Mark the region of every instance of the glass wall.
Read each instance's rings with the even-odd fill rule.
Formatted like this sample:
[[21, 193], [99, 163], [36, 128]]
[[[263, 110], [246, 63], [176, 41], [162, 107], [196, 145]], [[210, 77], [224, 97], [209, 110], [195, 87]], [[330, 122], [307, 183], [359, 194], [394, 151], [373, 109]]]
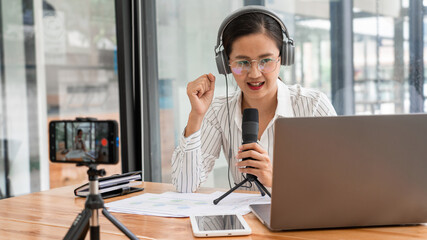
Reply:
[[[426, 51], [425, 45], [426, 33], [420, 42], [410, 37], [413, 25], [410, 21], [409, 12], [417, 8], [414, 4], [424, 2], [420, 0], [363, 0], [343, 1], [327, 0], [323, 1], [291, 0], [258, 1], [276, 12], [283, 20], [295, 42], [296, 53], [294, 66], [282, 67], [281, 76], [286, 84], [300, 84], [305, 87], [318, 89], [325, 93], [331, 100], [347, 101], [352, 104], [345, 106], [344, 112], [357, 115], [370, 114], [391, 114], [412, 113], [411, 105], [419, 104], [410, 96], [420, 90], [412, 91], [410, 71], [412, 46], [417, 46]], [[217, 78], [215, 96], [225, 95], [225, 78], [217, 73], [213, 51], [216, 41], [218, 27], [226, 15], [244, 5], [246, 1], [175, 1], [158, 0], [157, 5], [157, 30], [159, 65], [161, 146], [162, 152], [162, 182], [170, 182], [170, 164], [172, 153], [186, 124], [190, 107], [186, 92], [186, 84], [202, 74], [212, 72]], [[204, 186], [228, 187], [226, 162], [222, 154]], [[349, 69], [334, 69], [334, 63], [338, 61], [336, 51], [342, 51], [339, 47], [340, 39], [337, 34], [349, 39], [348, 44], [343, 46], [350, 52]], [[347, 71], [349, 79], [333, 79], [334, 71]], [[342, 94], [343, 89], [336, 88], [336, 81], [341, 82], [346, 81], [349, 94]], [[418, 98], [422, 100], [421, 104], [426, 110], [425, 89]], [[232, 75], [229, 84], [231, 91], [236, 89]], [[424, 76], [415, 76], [420, 77], [425, 88]], [[343, 18], [350, 19], [345, 23], [341, 22]], [[351, 3], [347, 9], [342, 5]]]
[[355, 16], [353, 21], [354, 27], [354, 81], [355, 103], [356, 114], [384, 114], [409, 113], [408, 86], [409, 50], [408, 45], [409, 38], [408, 33], [408, 18], [405, 16], [401, 16], [402, 8], [400, 1], [374, 1], [368, 4], [366, 1], [356, 0], [354, 3], [354, 12]]
[[[187, 83], [206, 73], [212, 72], [217, 78], [215, 89], [215, 96], [225, 95], [225, 81], [223, 76], [218, 74], [214, 57], [214, 50], [218, 28], [223, 19], [231, 12], [242, 6], [244, 2], [223, 0], [217, 1], [207, 1], [191, 0], [187, 1], [177, 0], [160, 0], [156, 2], [157, 16], [157, 26], [159, 78], [160, 127], [161, 135], [162, 181], [171, 183], [171, 158], [173, 151], [186, 124], [190, 110], [190, 104], [186, 92]], [[207, 185], [211, 186], [228, 184], [226, 176], [227, 163], [222, 155], [216, 163], [215, 174], [208, 179]], [[236, 84], [229, 83], [230, 91], [234, 91]]]
[[[395, 0], [391, 1], [379, 0], [372, 1], [360, 0], [353, 0], [352, 13], [352, 26], [345, 26], [352, 29], [353, 39], [352, 47], [353, 51], [353, 83], [352, 90], [354, 94], [354, 114], [389, 114], [410, 113], [410, 94], [409, 75], [410, 57], [409, 18], [408, 14], [410, 5], [408, 1]], [[296, 43], [296, 61], [293, 78], [287, 79], [288, 83], [298, 83], [306, 87], [319, 88], [331, 98], [336, 94], [331, 87], [331, 58], [330, 54], [336, 47], [334, 39], [330, 40], [332, 20], [330, 11], [331, 5], [340, 1], [307, 1], [289, 0], [287, 1], [267, 1], [266, 6], [283, 15], [283, 19], [294, 35], [294, 39]]]
[[[76, 0], [72, 1], [52, 0], [1, 0], [0, 26], [0, 95], [0, 117], [1, 121], [0, 136], [0, 187], [1, 197], [14, 196], [60, 186], [83, 182], [87, 180], [85, 167], [78, 168], [73, 164], [50, 164], [48, 152], [48, 122], [52, 120], [71, 119], [78, 117], [94, 117], [100, 119], [111, 119], [119, 121], [118, 84], [116, 62], [116, 37], [114, 0]], [[121, 164], [106, 168], [108, 174], [121, 173]]]
[[[60, 119], [73, 119], [78, 116], [93, 117], [100, 119], [111, 119], [119, 122], [119, 106], [118, 83], [116, 59], [117, 46], [116, 37], [115, 15], [114, 0], [79, 0], [75, 1], [49, 0], [44, 2], [50, 6], [43, 11], [43, 26], [46, 81], [47, 111], [48, 121]], [[87, 180], [86, 168], [82, 167], [78, 168], [71, 164], [50, 164], [50, 186], [54, 187], [76, 183]], [[108, 175], [122, 172], [120, 164], [105, 167]]]

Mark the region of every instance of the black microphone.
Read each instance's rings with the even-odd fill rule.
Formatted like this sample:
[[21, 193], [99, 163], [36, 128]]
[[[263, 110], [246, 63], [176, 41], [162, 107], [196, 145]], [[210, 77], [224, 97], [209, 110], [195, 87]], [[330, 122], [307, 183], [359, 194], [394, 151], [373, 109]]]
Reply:
[[[243, 113], [242, 124], [242, 144], [257, 142], [258, 137], [259, 125], [259, 117], [258, 110], [254, 108], [246, 108], [248, 109], [244, 109]], [[247, 178], [249, 178], [253, 181], [257, 177], [251, 174], [247, 174]], [[247, 160], [253, 158], [245, 158], [241, 160]]]

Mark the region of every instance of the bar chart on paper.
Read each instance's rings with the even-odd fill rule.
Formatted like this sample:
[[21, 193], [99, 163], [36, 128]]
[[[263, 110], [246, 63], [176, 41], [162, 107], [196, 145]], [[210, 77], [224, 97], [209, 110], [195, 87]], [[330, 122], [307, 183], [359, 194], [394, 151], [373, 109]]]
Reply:
[[224, 193], [220, 192], [216, 192], [209, 194], [168, 192], [160, 194], [154, 194], [148, 193], [130, 198], [108, 203], [105, 205], [113, 212], [118, 212], [136, 214], [151, 215], [169, 217], [187, 217], [191, 215], [202, 215], [225, 214], [245, 214], [250, 213], [249, 204], [256, 204], [269, 203], [271, 198], [252, 194], [232, 193], [220, 203], [222, 204], [215, 205], [211, 202]]

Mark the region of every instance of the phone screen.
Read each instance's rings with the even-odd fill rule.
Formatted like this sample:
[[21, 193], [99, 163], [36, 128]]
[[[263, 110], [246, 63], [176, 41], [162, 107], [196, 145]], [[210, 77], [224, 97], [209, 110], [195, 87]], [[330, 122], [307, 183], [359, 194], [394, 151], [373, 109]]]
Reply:
[[228, 230], [241, 230], [245, 228], [236, 215], [213, 215], [211, 216], [195, 216], [196, 221], [199, 229], [201, 231], [207, 231]]
[[118, 162], [117, 150], [118, 146], [117, 127], [117, 123], [114, 121], [52, 121], [49, 128], [50, 142], [50, 158], [52, 162], [73, 163], [85, 163], [108, 164], [114, 164]]

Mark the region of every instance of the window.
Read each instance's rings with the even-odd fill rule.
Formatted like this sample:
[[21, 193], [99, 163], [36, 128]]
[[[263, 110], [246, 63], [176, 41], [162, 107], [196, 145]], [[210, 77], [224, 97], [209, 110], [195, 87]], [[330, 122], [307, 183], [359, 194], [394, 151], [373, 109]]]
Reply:
[[[48, 145], [48, 121], [53, 120], [66, 119], [71, 120], [79, 116], [119, 120], [118, 84], [116, 62], [116, 36], [114, 2], [110, 0], [102, 0], [88, 1], [84, 0], [72, 1], [50, 0], [7, 0], [1, 2], [0, 57], [2, 67], [0, 71], [0, 106], [1, 127], [0, 132], [0, 197], [14, 196], [65, 185], [87, 181], [86, 168], [78, 168], [72, 164], [53, 164], [49, 162]], [[105, 167], [108, 174], [121, 173], [121, 164]]]
[[[242, 6], [243, 2], [226, 0], [216, 1], [195, 1], [190, 4], [177, 1], [162, 0], [156, 1], [157, 17], [157, 30], [158, 48], [160, 121], [162, 174], [162, 182], [171, 182], [171, 155], [187, 122], [190, 106], [186, 91], [187, 83], [206, 73], [212, 72], [217, 78], [215, 90], [215, 96], [225, 95], [225, 81], [223, 76], [218, 74], [214, 57], [214, 49], [216, 42], [218, 28], [224, 18], [231, 12]], [[212, 186], [228, 184], [227, 178], [223, 178], [221, 173], [209, 179], [207, 185]], [[227, 173], [227, 163], [222, 155], [217, 162], [215, 172]], [[236, 87], [230, 78], [229, 91], [233, 91]]]

